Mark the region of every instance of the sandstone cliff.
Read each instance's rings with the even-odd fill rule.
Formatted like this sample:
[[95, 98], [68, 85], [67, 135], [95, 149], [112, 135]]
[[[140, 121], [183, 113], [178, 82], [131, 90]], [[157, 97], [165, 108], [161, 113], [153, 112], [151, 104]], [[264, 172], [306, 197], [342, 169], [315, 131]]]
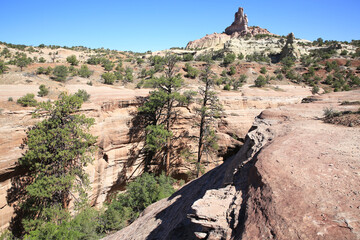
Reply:
[[279, 239], [360, 239], [360, 159], [360, 129], [322, 123], [323, 108], [328, 107], [344, 110], [357, 109], [356, 106], [341, 106], [339, 102], [359, 100], [360, 91], [334, 93], [315, 98], [314, 102], [287, 106], [276, 109], [263, 111], [256, 119], [246, 138], [244, 145], [236, 155], [200, 178], [191, 182], [167, 199], [162, 200], [148, 207], [134, 223], [122, 230], [105, 238], [106, 240], [115, 239]]
[[[137, 106], [137, 97], [147, 96], [148, 90], [144, 89], [133, 90], [121, 88], [102, 86], [74, 85], [65, 85], [69, 92], [76, 92], [79, 88], [84, 89], [91, 95], [90, 102], [84, 104], [82, 110], [87, 116], [95, 118], [96, 124], [91, 130], [94, 135], [98, 137], [99, 152], [95, 157], [95, 161], [87, 170], [90, 176], [92, 190], [89, 194], [93, 205], [99, 206], [115, 191], [124, 189], [126, 181], [130, 178], [135, 177], [142, 171], [142, 156], [136, 154], [143, 145], [139, 138], [129, 133], [132, 129], [131, 121]], [[219, 138], [219, 156], [214, 157], [204, 164], [208, 170], [221, 163], [224, 155], [230, 154], [238, 149], [241, 143], [239, 139], [243, 138], [253, 122], [253, 118], [266, 108], [273, 107], [300, 102], [302, 98], [310, 94], [310, 89], [293, 86], [281, 86], [285, 91], [264, 90], [251, 88], [247, 85], [242, 88], [241, 92], [220, 92], [220, 99], [224, 107], [225, 112], [223, 124], [219, 125], [217, 134]], [[6, 202], [7, 191], [11, 185], [11, 178], [19, 174], [15, 164], [22, 152], [19, 147], [25, 135], [25, 130], [38, 121], [31, 118], [31, 108], [7, 109], [5, 105], [0, 118], [0, 149], [2, 153], [0, 157], [0, 216], [0, 227], [5, 228], [11, 219], [12, 209]], [[2, 85], [3, 92], [0, 92], [0, 100], [6, 101], [10, 96], [16, 98], [24, 95], [30, 91], [36, 94], [39, 86], [33, 85]], [[197, 134], [192, 126], [193, 113], [185, 109], [183, 117], [177, 127], [180, 130], [188, 130], [190, 135]], [[176, 168], [177, 177], [184, 177], [189, 169], [185, 162]]]

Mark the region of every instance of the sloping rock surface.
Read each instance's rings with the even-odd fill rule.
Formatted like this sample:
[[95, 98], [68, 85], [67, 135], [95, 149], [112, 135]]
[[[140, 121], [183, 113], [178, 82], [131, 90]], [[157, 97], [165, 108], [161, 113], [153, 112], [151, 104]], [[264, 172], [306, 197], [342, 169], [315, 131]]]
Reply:
[[317, 98], [315, 102], [284, 106], [276, 109], [263, 111], [256, 119], [246, 138], [244, 145], [236, 155], [200, 178], [189, 183], [169, 198], [160, 201], [148, 207], [134, 223], [122, 230], [105, 238], [106, 240], [115, 239], [286, 239], [360, 239], [360, 129], [323, 123], [321, 119], [324, 107], [332, 107], [338, 110], [357, 110], [358, 106], [340, 106], [341, 101], [354, 101], [360, 99], [360, 91], [327, 94]]

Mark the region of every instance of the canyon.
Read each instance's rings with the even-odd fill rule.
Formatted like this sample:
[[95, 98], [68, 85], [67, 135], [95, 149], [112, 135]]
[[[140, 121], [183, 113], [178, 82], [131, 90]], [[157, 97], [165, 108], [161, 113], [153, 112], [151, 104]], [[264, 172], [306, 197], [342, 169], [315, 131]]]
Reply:
[[169, 198], [160, 201], [148, 207], [133, 224], [103, 239], [105, 240], [138, 239], [278, 239], [360, 239], [360, 164], [359, 160], [360, 152], [359, 140], [360, 129], [323, 123], [322, 119], [324, 107], [332, 107], [337, 110], [357, 110], [358, 106], [345, 106], [340, 104], [345, 101], [355, 101], [360, 99], [360, 91], [327, 94], [311, 98], [311, 102], [284, 106], [263, 111], [255, 120], [246, 136], [244, 144], [237, 154], [203, 176], [187, 184]]

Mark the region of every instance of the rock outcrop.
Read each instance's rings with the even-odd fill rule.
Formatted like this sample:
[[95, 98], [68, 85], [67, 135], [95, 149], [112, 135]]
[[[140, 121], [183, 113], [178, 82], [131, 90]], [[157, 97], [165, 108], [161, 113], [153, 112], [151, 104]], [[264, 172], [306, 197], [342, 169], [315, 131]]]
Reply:
[[300, 58], [301, 54], [298, 48], [296, 43], [295, 42], [295, 38], [293, 33], [290, 33], [287, 37], [286, 43], [282, 50], [281, 51], [280, 55], [280, 59], [282, 59], [286, 57], [290, 57], [291, 58], [296, 59]]
[[239, 11], [235, 13], [235, 18], [234, 22], [230, 26], [225, 29], [225, 33], [228, 35], [231, 35], [236, 32], [241, 33], [245, 32], [246, 35], [248, 28], [248, 19], [246, 14], [244, 14], [243, 10], [244, 9], [240, 7], [238, 10]]
[[[126, 180], [138, 175], [142, 170], [141, 166], [142, 156], [135, 154], [143, 147], [143, 142], [135, 135], [129, 133], [135, 129], [131, 127], [131, 121], [138, 105], [137, 97], [142, 97], [147, 95], [148, 90], [144, 89], [135, 90], [102, 86], [74, 85], [66, 85], [70, 92], [76, 92], [79, 88], [84, 89], [91, 95], [90, 103], [84, 104], [82, 110], [87, 116], [95, 118], [95, 125], [91, 130], [94, 135], [98, 137], [99, 152], [95, 157], [94, 163], [87, 168], [91, 184], [90, 200], [94, 206], [100, 206], [112, 192], [125, 189]], [[302, 87], [283, 86], [284, 92], [270, 90], [254, 89], [246, 85], [242, 87], [242, 92], [222, 92], [219, 97], [224, 107], [225, 114], [223, 124], [218, 126], [219, 148], [219, 155], [205, 163], [207, 169], [211, 169], [222, 162], [222, 156], [227, 155], [238, 149], [241, 143], [237, 138], [243, 138], [252, 124], [254, 117], [267, 108], [300, 102], [302, 98], [310, 95], [310, 90]], [[0, 116], [0, 149], [2, 153], [0, 157], [0, 217], [0, 228], [6, 227], [12, 216], [12, 207], [8, 205], [6, 200], [7, 192], [11, 185], [11, 178], [21, 173], [17, 171], [15, 163], [23, 151], [19, 148], [25, 135], [25, 129], [35, 124], [37, 120], [31, 118], [31, 109], [9, 110], [5, 108]], [[29, 87], [28, 85], [2, 85], [0, 97], [4, 102], [11, 96], [22, 96], [29, 92], [37, 93], [38, 86]], [[190, 136], [196, 135], [196, 129], [192, 127], [193, 113], [184, 109], [184, 114], [177, 127], [180, 130], [184, 129], [189, 131]], [[177, 176], [184, 176], [189, 169], [183, 164], [176, 169]]]
[[339, 110], [358, 110], [353, 106], [341, 106], [340, 101], [352, 101], [360, 99], [360, 91], [334, 93], [318, 97], [316, 102], [292, 105], [264, 111], [258, 116], [246, 137], [244, 145], [236, 155], [202, 177], [191, 182], [167, 199], [162, 200], [148, 207], [134, 223], [118, 232], [105, 238], [106, 240], [131, 239], [252, 239], [360, 239], [360, 146], [360, 128], [355, 128], [326, 124], [321, 119], [324, 107], [333, 107]]

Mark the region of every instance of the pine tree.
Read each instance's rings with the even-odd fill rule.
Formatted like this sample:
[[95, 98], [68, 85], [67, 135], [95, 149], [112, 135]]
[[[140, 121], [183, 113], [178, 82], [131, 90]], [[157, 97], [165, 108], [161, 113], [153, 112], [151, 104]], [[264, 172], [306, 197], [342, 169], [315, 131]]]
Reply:
[[[148, 125], [153, 127], [148, 128], [147, 135], [147, 145], [151, 145], [155, 142], [149, 142], [150, 140], [156, 138], [155, 134], [153, 137], [151, 135], [161, 132], [161, 136], [165, 137], [165, 143], [161, 147], [164, 151], [164, 160], [165, 171], [168, 176], [169, 173], [172, 143], [172, 136], [174, 136], [171, 130], [171, 127], [178, 117], [175, 107], [180, 105], [185, 101], [185, 97], [179, 92], [183, 85], [183, 80], [179, 74], [176, 74], [176, 63], [178, 62], [178, 58], [174, 55], [166, 55], [163, 61], [165, 68], [165, 74], [159, 78], [151, 79], [152, 85], [158, 90], [151, 91], [148, 99], [143, 106], [139, 108], [139, 112], [146, 114], [148, 118]], [[160, 149], [153, 146], [152, 149]]]
[[200, 174], [201, 160], [204, 152], [213, 149], [217, 149], [215, 132], [213, 129], [212, 125], [214, 122], [215, 117], [219, 116], [222, 108], [217, 96], [216, 92], [211, 89], [214, 87], [214, 74], [211, 70], [211, 66], [210, 62], [208, 62], [205, 69], [201, 75], [201, 79], [205, 86], [199, 88], [199, 93], [201, 96], [200, 103], [200, 107], [195, 109], [200, 119], [199, 122], [199, 134], [198, 145], [197, 168], [197, 178]]
[[89, 183], [84, 168], [87, 164], [92, 162], [91, 154], [95, 149], [96, 138], [86, 131], [94, 124], [94, 119], [85, 117], [84, 115], [75, 114], [81, 107], [83, 100], [75, 95], [68, 95], [63, 92], [55, 103], [47, 102], [41, 103], [33, 115], [36, 117], [46, 118], [28, 130], [22, 147], [27, 149], [25, 153], [18, 161], [18, 168], [24, 172], [20, 177], [12, 179], [12, 187], [8, 195], [8, 203], [16, 203], [15, 210], [16, 215], [11, 225], [12, 230], [15, 236], [21, 236], [40, 227], [49, 222], [60, 224], [68, 215], [69, 202], [73, 200], [76, 203], [82, 203], [86, 195], [85, 190]]

